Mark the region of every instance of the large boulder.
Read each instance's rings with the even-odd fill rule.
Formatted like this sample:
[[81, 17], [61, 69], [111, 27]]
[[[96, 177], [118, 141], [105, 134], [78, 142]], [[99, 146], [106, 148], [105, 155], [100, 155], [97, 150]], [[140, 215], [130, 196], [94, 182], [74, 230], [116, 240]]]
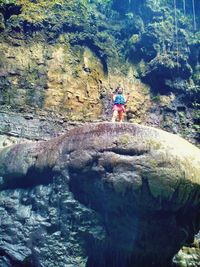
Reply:
[[118, 267], [141, 266], [170, 266], [173, 257], [183, 245], [191, 243], [195, 234], [200, 230], [200, 150], [178, 136], [153, 128], [132, 124], [96, 123], [73, 129], [64, 135], [46, 142], [38, 142], [11, 146], [4, 149], [0, 152], [0, 213], [1, 223], [0, 260], [1, 266], [57, 266]]

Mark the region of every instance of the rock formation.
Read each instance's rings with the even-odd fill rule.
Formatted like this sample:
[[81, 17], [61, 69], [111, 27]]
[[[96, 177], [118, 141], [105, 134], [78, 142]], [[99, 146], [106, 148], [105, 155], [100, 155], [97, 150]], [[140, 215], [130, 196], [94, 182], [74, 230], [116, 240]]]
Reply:
[[[200, 15], [200, 6], [197, 0], [190, 1], [136, 0], [50, 0], [1, 0], [0, 8], [0, 148], [26, 141], [46, 141], [67, 132], [66, 137], [55, 139], [46, 143], [31, 143], [4, 149], [1, 155], [1, 200], [2, 208], [0, 217], [3, 235], [0, 252], [2, 266], [67, 266], [98, 266], [118, 266], [133, 265], [135, 258], [139, 264], [153, 264], [151, 257], [157, 261], [156, 250], [163, 255], [170, 255], [169, 260], [176, 249], [172, 245], [171, 254], [167, 242], [159, 244], [167, 249], [163, 253], [153, 241], [151, 246], [141, 240], [149, 239], [150, 231], [143, 234], [138, 230], [137, 239], [130, 234], [130, 243], [126, 238], [133, 230], [146, 228], [142, 218], [156, 218], [150, 226], [161, 225], [160, 217], [166, 217], [173, 214], [179, 230], [181, 225], [183, 232], [189, 234], [185, 240], [177, 243], [177, 249], [192, 237], [193, 225], [188, 231], [189, 220], [192, 212], [196, 213], [196, 206], [191, 204], [196, 199], [188, 196], [188, 203], [172, 211], [167, 205], [172, 205], [179, 196], [176, 189], [168, 204], [161, 189], [163, 197], [157, 196], [154, 182], [161, 177], [155, 172], [147, 180], [150, 189], [146, 190], [145, 173], [141, 177], [137, 168], [132, 168], [128, 158], [132, 161], [133, 154], [129, 155], [129, 148], [124, 148], [127, 142], [132, 146], [127, 133], [122, 134], [123, 138], [115, 142], [123, 147], [116, 151], [104, 151], [104, 140], [101, 145], [103, 150], [96, 145], [101, 141], [94, 139], [96, 149], [76, 150], [64, 153], [64, 139], [68, 140], [72, 134], [69, 129], [86, 122], [110, 121], [112, 107], [111, 94], [118, 85], [125, 87], [125, 93], [130, 92], [130, 99], [127, 106], [125, 120], [155, 127], [180, 135], [198, 146], [200, 142]], [[116, 238], [111, 228], [116, 225], [112, 218], [122, 213], [121, 208], [116, 207], [108, 196], [108, 192], [117, 203], [121, 201], [121, 195], [131, 199], [131, 215], [127, 212], [127, 222], [122, 219], [122, 233], [127, 226], [126, 234], [119, 236], [119, 242], [115, 242]], [[200, 258], [200, 231], [194, 247], [186, 247], [178, 253], [174, 261], [176, 267], [199, 264]], [[183, 152], [188, 146], [184, 143], [181, 151], [188, 159], [183, 166], [173, 171], [174, 181], [180, 177], [192, 177], [188, 172], [193, 160]], [[162, 176], [168, 185], [168, 167], [171, 163], [158, 163], [154, 152], [146, 171], [154, 167], [164, 172]], [[151, 139], [144, 146], [149, 152], [137, 155], [141, 160], [155, 150], [161, 152], [160, 143]], [[150, 207], [160, 204], [161, 208], [151, 212], [137, 204], [149, 202]], [[188, 182], [188, 191], [181, 195], [183, 201], [193, 187]], [[140, 263], [141, 250], [147, 250], [144, 262]], [[152, 192], [154, 202], [147, 193], [142, 195], [142, 190]], [[133, 184], [132, 179], [138, 183], [138, 189], [134, 182], [133, 197], [130, 192]], [[166, 199], [172, 187], [166, 185]], [[110, 203], [107, 207], [101, 199], [109, 199]], [[130, 244], [133, 240], [136, 248], [133, 253]], [[90, 200], [93, 196], [89, 190], [93, 190], [95, 202]], [[139, 201], [143, 195], [148, 196], [146, 200]], [[109, 213], [113, 204], [114, 215]], [[172, 231], [174, 240], [178, 236]], [[125, 244], [121, 254], [121, 243]], [[131, 219], [134, 226], [128, 226]], [[86, 147], [89, 141], [83, 140]], [[116, 157], [117, 167], [113, 166]], [[143, 161], [140, 168], [145, 169]], [[96, 182], [92, 185], [90, 178]], [[87, 125], [89, 131], [93, 127]], [[125, 208], [128, 201], [124, 200]]]
[[200, 150], [178, 136], [153, 128], [131, 124], [96, 123], [73, 129], [69, 131], [64, 135], [46, 142], [38, 142], [15, 145], [2, 149], [0, 153], [0, 175], [1, 179], [0, 206], [1, 229], [0, 248], [0, 265], [8, 267], [19, 266], [42, 266], [46, 267], [65, 266], [110, 267], [151, 266], [170, 266], [173, 257], [183, 245], [191, 243], [200, 226]]

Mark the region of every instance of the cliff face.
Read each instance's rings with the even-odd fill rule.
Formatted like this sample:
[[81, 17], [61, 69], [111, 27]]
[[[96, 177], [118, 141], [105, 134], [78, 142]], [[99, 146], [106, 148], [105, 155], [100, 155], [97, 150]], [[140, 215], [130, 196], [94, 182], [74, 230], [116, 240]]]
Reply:
[[90, 124], [71, 130], [65, 135], [47, 142], [23, 144], [6, 148], [0, 152], [1, 198], [0, 208], [1, 218], [1, 241], [0, 245], [1, 253], [0, 261], [2, 266], [85, 266], [89, 267], [94, 266], [169, 266], [175, 253], [184, 245], [190, 243], [200, 228], [199, 209], [200, 184], [199, 179], [200, 167], [200, 150], [179, 137], [160, 130], [132, 124], [124, 124], [120, 127], [115, 124], [103, 123], [101, 124]]
[[[33, 42], [28, 45], [25, 44], [19, 47], [13, 47], [9, 45], [5, 45], [3, 50], [5, 58], [4, 63], [4, 78], [7, 74], [7, 91], [5, 87], [2, 96], [2, 103], [9, 105], [14, 109], [25, 109], [29, 107], [41, 109], [49, 109], [69, 113], [69, 117], [81, 115], [75, 119], [79, 119], [84, 116], [94, 118], [98, 118], [102, 111], [102, 105], [100, 101], [100, 88], [99, 84], [103, 77], [103, 71], [101, 63], [95, 57], [90, 50], [82, 48], [75, 52], [82, 54], [78, 57], [65, 45], [52, 46], [41, 43], [37, 43]], [[82, 60], [82, 66], [84, 66], [83, 60], [89, 60], [89, 65], [93, 64], [92, 68], [93, 72], [91, 75], [88, 65], [88, 73], [81, 68], [80, 60]]]
[[[91, 29], [89, 23], [93, 23], [96, 21], [91, 17], [92, 10], [82, 4], [78, 4], [80, 8], [80, 12], [75, 8], [77, 4], [75, 0], [67, 4], [63, 4], [58, 7], [56, 3], [52, 6], [46, 6], [47, 10], [53, 14], [51, 20], [48, 14], [44, 13], [44, 7], [39, 4], [31, 4], [26, 7], [26, 1], [21, 1], [21, 5], [9, 4], [2, 4], [2, 9], [5, 19], [10, 11], [12, 16], [5, 21], [6, 27], [2, 34], [3, 38], [1, 45], [2, 54], [1, 63], [1, 74], [2, 78], [1, 83], [2, 88], [1, 95], [1, 104], [5, 107], [9, 107], [13, 110], [43, 110], [52, 110], [55, 112], [63, 114], [68, 120], [83, 120], [100, 119], [109, 112], [110, 106], [111, 92], [120, 84], [126, 87], [126, 92], [130, 91], [132, 98], [131, 104], [133, 111], [138, 114], [138, 121], [141, 121], [149, 104], [147, 93], [148, 93], [147, 87], [138, 80], [130, 76], [134, 69], [129, 63], [124, 67], [119, 67], [119, 54], [116, 59], [106, 60], [107, 55], [102, 54], [101, 50], [110, 49], [110, 57], [115, 56], [112, 52], [114, 41], [110, 43], [111, 47], [106, 47], [109, 43], [104, 44], [104, 36], [96, 36], [95, 33], [90, 33]], [[38, 11], [43, 12], [41, 17], [37, 14]], [[12, 12], [19, 12], [19, 15], [13, 15]], [[53, 25], [45, 25], [47, 19], [49, 19], [48, 23]], [[101, 25], [94, 25], [94, 29], [98, 27]], [[58, 13], [61, 18], [57, 21]], [[93, 44], [95, 37], [97, 44]], [[103, 17], [98, 21], [102, 23]], [[102, 44], [104, 48], [98, 47]], [[113, 60], [113, 65], [109, 62]], [[13, 22], [13, 16], [16, 20]], [[25, 29], [29, 26], [27, 32]], [[113, 70], [108, 66], [110, 64]], [[31, 9], [35, 7], [35, 11]]]
[[[68, 120], [79, 120], [98, 119], [110, 108], [109, 103], [111, 96], [111, 91], [107, 92], [107, 88], [122, 81], [126, 76], [122, 74], [109, 76], [110, 82], [104, 70], [100, 60], [89, 48], [82, 46], [71, 48], [65, 44], [51, 45], [47, 45], [43, 43], [34, 43], [26, 44], [18, 47], [14, 47], [10, 45], [2, 44], [3, 59], [2, 81], [4, 84], [4, 89], [1, 96], [1, 104], [8, 106], [15, 110], [52, 110], [58, 113], [65, 115]], [[132, 105], [139, 113], [142, 108], [143, 114], [148, 105], [145, 100], [148, 100], [144, 85], [144, 92], [140, 92], [142, 86], [138, 81], [128, 84], [129, 88], [133, 88], [137, 83], [137, 88], [134, 92], [134, 101], [132, 100]]]
[[110, 120], [111, 100], [110, 93], [119, 85], [125, 88], [125, 93], [130, 92], [131, 98], [128, 107], [127, 120], [145, 123], [162, 128], [175, 133], [179, 133], [194, 142], [199, 139], [199, 40], [199, 18], [198, 14], [199, 6], [195, 1], [193, 9], [187, 2], [185, 7], [178, 3], [175, 7], [166, 1], [123, 1], [93, 1], [52, 1], [48, 3], [44, 1], [12, 0], [0, 3], [1, 17], [1, 81], [0, 102], [2, 109], [20, 112], [29, 111], [33, 113], [48, 110], [62, 115], [68, 120]]

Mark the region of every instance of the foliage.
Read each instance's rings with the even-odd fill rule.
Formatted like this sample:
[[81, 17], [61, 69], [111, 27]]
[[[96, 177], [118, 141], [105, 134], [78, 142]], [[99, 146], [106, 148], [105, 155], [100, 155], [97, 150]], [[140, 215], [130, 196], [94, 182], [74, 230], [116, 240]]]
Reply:
[[54, 18], [56, 24], [56, 17], [58, 17], [63, 18], [67, 16], [71, 19], [74, 15], [74, 11], [76, 10], [79, 15], [84, 17], [84, 15], [83, 11], [84, 5], [79, 1], [68, 0], [67, 3], [63, 0], [53, 0], [49, 1], [41, 0], [34, 1], [28, 0], [10, 0], [8, 1], [1, 1], [0, 6], [1, 4], [2, 8], [8, 4], [12, 4], [21, 7], [21, 12], [20, 17], [27, 21], [27, 22], [34, 23], [42, 22], [45, 20], [49, 21], [48, 20], [52, 21]]
[[[187, 10], [186, 16], [181, 5], [177, 4], [176, 16], [177, 24], [177, 30], [175, 25], [174, 8], [173, 3], [166, 0], [162, 1], [116, 0], [95, 0], [91, 1], [87, 0], [52, 0], [48, 1], [44, 0], [0, 0], [0, 6], [2, 13], [9, 11], [5, 24], [2, 14], [0, 22], [0, 30], [11, 38], [19, 40], [34, 36], [35, 32], [40, 32], [48, 42], [57, 42], [68, 43], [72, 45], [85, 45], [90, 47], [107, 65], [109, 58], [115, 58], [121, 63], [129, 62], [134, 63], [138, 76], [161, 93], [168, 91], [178, 91], [181, 87], [181, 91], [193, 98], [200, 99], [200, 88], [199, 53], [200, 37], [199, 24], [200, 16], [197, 15], [197, 30], [194, 32], [193, 25], [192, 9], [187, 2], [186, 6]], [[9, 12], [10, 5], [20, 7], [20, 14]]]

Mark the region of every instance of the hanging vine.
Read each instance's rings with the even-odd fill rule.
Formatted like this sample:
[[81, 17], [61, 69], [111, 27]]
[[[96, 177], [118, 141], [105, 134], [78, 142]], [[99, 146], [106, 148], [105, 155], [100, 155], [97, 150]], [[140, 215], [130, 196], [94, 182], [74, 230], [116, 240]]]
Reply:
[[179, 51], [178, 36], [178, 27], [177, 12], [177, 5], [176, 0], [172, 0], [174, 1], [174, 20], [175, 36], [176, 52], [176, 56], [177, 62], [178, 64]]
[[184, 17], [186, 14], [186, 4], [185, 0], [183, 0], [183, 9]]
[[198, 30], [197, 29], [196, 22], [196, 17], [195, 4], [195, 0], [192, 0], [192, 4], [193, 14], [193, 19], [194, 31]]

